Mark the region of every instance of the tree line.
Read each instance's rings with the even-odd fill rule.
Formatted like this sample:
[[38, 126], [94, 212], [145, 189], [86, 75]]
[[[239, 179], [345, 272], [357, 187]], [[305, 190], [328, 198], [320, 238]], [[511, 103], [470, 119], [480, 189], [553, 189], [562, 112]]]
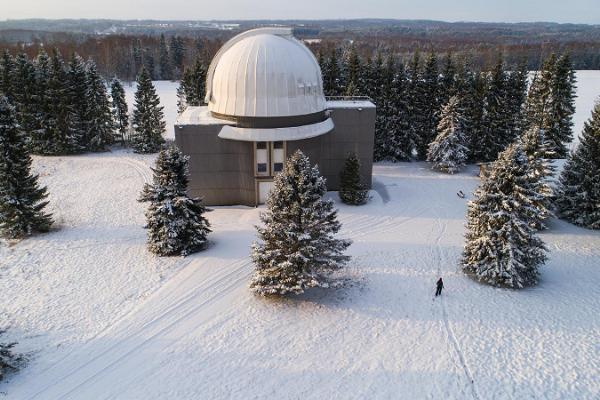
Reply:
[[2, 53], [0, 60], [0, 92], [15, 109], [16, 122], [26, 138], [29, 151], [34, 154], [49, 155], [75, 154], [90, 151], [106, 151], [114, 142], [132, 146], [137, 152], [157, 152], [163, 140], [162, 135], [165, 127], [160, 100], [153, 86], [149, 73], [143, 67], [138, 77], [135, 107], [130, 115], [121, 82], [116, 78], [108, 85], [98, 72], [95, 63], [91, 60], [85, 61], [74, 52], [66, 61], [58, 50], [54, 49], [50, 55], [43, 50], [32, 60], [23, 53], [13, 57], [6, 51]]
[[542, 70], [536, 74], [529, 86], [526, 62], [508, 66], [500, 54], [493, 68], [486, 70], [475, 70], [467, 60], [458, 60], [447, 54], [441, 61], [434, 52], [424, 56], [417, 51], [408, 65], [398, 62], [392, 54], [384, 58], [382, 52], [371, 58], [361, 58], [354, 47], [343, 49], [334, 48], [328, 53], [319, 53], [318, 58], [321, 67], [325, 94], [329, 96], [368, 96], [377, 105], [374, 157], [376, 161], [388, 160], [392, 161], [427, 160], [430, 145], [438, 135], [438, 125], [451, 98], [455, 97], [452, 109], [457, 113], [463, 135], [462, 144], [469, 162], [489, 162], [495, 160], [500, 152], [517, 139], [530, 125], [535, 124], [545, 129], [550, 151], [557, 159], [567, 155], [567, 146], [572, 139], [572, 116], [574, 112], [575, 78], [569, 55], [551, 56], [544, 62]]

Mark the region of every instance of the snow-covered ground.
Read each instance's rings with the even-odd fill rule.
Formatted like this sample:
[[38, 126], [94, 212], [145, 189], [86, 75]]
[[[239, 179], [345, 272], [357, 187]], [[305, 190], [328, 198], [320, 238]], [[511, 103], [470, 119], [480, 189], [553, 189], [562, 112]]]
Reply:
[[[362, 207], [339, 206], [343, 229], [340, 235], [355, 240], [349, 251], [354, 258], [347, 272], [356, 285], [335, 291], [314, 291], [297, 298], [274, 300], [253, 296], [246, 287], [252, 269], [248, 255], [260, 209], [241, 207], [219, 207], [207, 215], [213, 226], [212, 247], [188, 258], [158, 258], [146, 253], [143, 208], [136, 200], [143, 183], [149, 179], [153, 157], [117, 151], [108, 154], [35, 158], [35, 167], [50, 192], [58, 230], [11, 246], [0, 245], [0, 327], [9, 327], [9, 339], [19, 340], [18, 350], [31, 353], [28, 367], [0, 386], [5, 399], [130, 399], [266, 398], [549, 399], [596, 399], [600, 397], [600, 269], [600, 234], [555, 219], [543, 236], [551, 252], [537, 287], [520, 291], [496, 289], [473, 282], [456, 269], [463, 243], [466, 202], [454, 194], [459, 190], [469, 193], [479, 184], [473, 167], [454, 177], [433, 172], [423, 163], [380, 164], [375, 166], [373, 201]], [[589, 115], [595, 95], [600, 93], [600, 71], [588, 75], [597, 90], [589, 89], [579, 77], [580, 94], [585, 86], [586, 104], [580, 95], [578, 127]], [[433, 300], [434, 283], [441, 274], [447, 286], [442, 298]]]

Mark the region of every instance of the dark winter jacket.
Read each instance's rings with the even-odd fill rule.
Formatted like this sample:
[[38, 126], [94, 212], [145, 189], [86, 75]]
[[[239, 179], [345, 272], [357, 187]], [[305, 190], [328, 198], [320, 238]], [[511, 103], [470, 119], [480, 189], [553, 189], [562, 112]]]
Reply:
[[442, 279], [441, 278], [437, 281], [436, 286], [437, 284], [437, 288], [443, 288], [444, 286]]

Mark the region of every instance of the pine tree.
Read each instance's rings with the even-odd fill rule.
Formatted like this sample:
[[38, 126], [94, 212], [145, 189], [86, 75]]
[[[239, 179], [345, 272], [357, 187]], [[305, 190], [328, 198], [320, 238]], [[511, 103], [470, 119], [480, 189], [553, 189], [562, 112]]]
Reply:
[[550, 123], [547, 124], [547, 139], [549, 143], [549, 148], [557, 158], [565, 158], [568, 153], [567, 145], [573, 141], [573, 116], [575, 112], [576, 82], [575, 75], [570, 59], [568, 55], [562, 55], [556, 62], [554, 67], [551, 88], [551, 95], [549, 100], [548, 109]]
[[475, 199], [468, 204], [466, 243], [462, 259], [462, 268], [465, 273], [472, 275], [477, 279], [490, 285], [514, 288], [521, 288], [536, 284], [538, 279], [538, 270], [546, 260], [546, 247], [530, 224], [529, 217], [539, 196], [530, 186], [527, 158], [519, 144], [513, 144], [500, 154], [498, 160], [493, 163], [489, 173], [474, 194]]
[[546, 229], [544, 221], [552, 215], [551, 209], [552, 205], [553, 191], [549, 183], [549, 179], [553, 174], [554, 168], [547, 160], [549, 153], [546, 146], [545, 133], [543, 129], [533, 126], [524, 133], [521, 138], [522, 146], [528, 161], [528, 174], [532, 190], [541, 195], [533, 204], [533, 211], [529, 218], [531, 226], [538, 230]]
[[590, 120], [586, 121], [579, 144], [569, 157], [560, 176], [557, 191], [556, 205], [559, 216], [574, 224], [590, 229], [600, 229], [600, 102], [598, 102], [594, 109]]
[[173, 78], [177, 79], [180, 78], [184, 69], [185, 45], [183, 39], [178, 36], [171, 36], [170, 47], [171, 63], [174, 69], [173, 74]]
[[544, 61], [540, 71], [536, 72], [532, 80], [528, 93], [526, 111], [527, 109], [527, 122], [529, 126], [537, 126], [545, 130], [550, 126], [548, 119], [553, 82], [555, 74], [554, 72], [556, 64], [556, 55], [552, 54]]
[[[45, 136], [47, 140], [42, 151], [45, 154], [50, 154], [54, 155], [63, 154], [72, 154], [81, 152], [85, 148], [81, 145], [84, 140], [75, 125], [74, 110], [72, 100], [69, 95], [68, 79], [66, 70], [63, 59], [59, 52], [55, 49], [50, 60], [50, 72], [47, 89], [45, 93], [44, 105], [48, 111], [47, 115], [47, 119], [41, 127], [46, 130]], [[78, 101], [84, 101], [82, 98]]]
[[479, 161], [489, 162], [495, 160], [500, 152], [504, 150], [508, 144], [514, 141], [513, 133], [510, 128], [510, 121], [512, 117], [506, 104], [507, 92], [507, 77], [504, 67], [502, 57], [499, 57], [496, 65], [491, 73], [485, 99], [485, 112], [483, 120], [484, 128], [482, 134], [479, 138], [475, 138], [476, 141], [474, 150], [475, 158]]
[[346, 96], [361, 96], [361, 89], [363, 86], [361, 81], [362, 77], [362, 70], [363, 66], [357, 52], [356, 48], [352, 46], [349, 51], [346, 61], [345, 70], [345, 85], [346, 83], [344, 94]]
[[35, 90], [32, 96], [35, 102], [36, 107], [36, 129], [32, 132], [32, 136], [30, 142], [30, 147], [33, 153], [42, 154], [47, 153], [47, 149], [52, 138], [51, 131], [48, 127], [54, 122], [51, 113], [51, 104], [52, 100], [49, 95], [50, 69], [50, 60], [48, 54], [42, 50], [35, 59]]
[[127, 140], [127, 135], [129, 124], [128, 106], [126, 100], [124, 88], [118, 79], [114, 78], [111, 84], [112, 112], [119, 139], [124, 145]]
[[87, 98], [88, 84], [86, 65], [81, 58], [76, 54], [72, 54], [69, 64], [67, 74], [67, 82], [66, 93], [69, 103], [72, 107], [71, 120], [71, 127], [75, 135], [80, 138], [79, 147], [88, 149], [90, 139], [88, 133], [89, 128], [88, 123], [88, 106], [89, 102]]
[[[17, 343], [13, 342], [9, 343], [0, 342], [0, 383], [9, 373], [18, 371], [22, 367], [26, 360], [24, 356], [13, 352], [13, 348]], [[6, 332], [0, 329], [0, 337]]]
[[14, 64], [14, 60], [10, 53], [5, 49], [2, 54], [0, 60], [0, 95], [4, 95], [9, 101], [14, 101], [14, 92], [13, 77], [15, 65]]
[[284, 171], [275, 177], [274, 186], [267, 201], [267, 211], [261, 214], [262, 227], [256, 227], [260, 241], [253, 245], [251, 257], [255, 265], [255, 272], [249, 287], [256, 293], [264, 295], [283, 295], [289, 293], [299, 294], [310, 288], [317, 287], [327, 287], [331, 285], [330, 273], [340, 268], [349, 261], [349, 257], [342, 254], [352, 242], [333, 238], [342, 226], [337, 219], [337, 211], [333, 209], [333, 201], [323, 199], [326, 189], [324, 178], [320, 176], [318, 168], [310, 165], [310, 160], [300, 151], [296, 151], [286, 163]]
[[439, 76], [437, 58], [435, 53], [431, 52], [417, 81], [413, 101], [415, 117], [415, 133], [417, 156], [418, 160], [425, 160], [427, 156], [428, 146], [435, 139], [440, 109], [439, 98]]
[[149, 250], [161, 256], [181, 255], [185, 256], [203, 249], [207, 243], [207, 235], [211, 232], [209, 222], [203, 215], [207, 210], [201, 203], [200, 199], [187, 197], [188, 173], [188, 157], [184, 156], [176, 147], [170, 146], [159, 153], [153, 173], [153, 183], [145, 185], [139, 201], [151, 203], [146, 212], [148, 240], [147, 241]]
[[443, 69], [440, 80], [440, 104], [444, 105], [448, 103], [449, 99], [457, 94], [457, 73], [456, 66], [452, 57], [452, 53], [448, 53], [444, 59], [444, 63]]
[[343, 91], [343, 87], [345, 86], [340, 66], [339, 57], [339, 53], [337, 48], [333, 48], [330, 53], [329, 59], [327, 63], [328, 68], [328, 72], [327, 81], [324, 82], [325, 89], [325, 95], [330, 96], [338, 96], [342, 95]]
[[504, 146], [505, 148], [517, 138], [522, 136], [527, 127], [526, 118], [526, 104], [528, 81], [528, 70], [526, 62], [522, 62], [514, 70], [508, 73], [505, 106], [508, 110], [508, 134]]
[[188, 106], [199, 106], [205, 103], [205, 94], [206, 68], [199, 58], [197, 59], [193, 67], [186, 69], [183, 76], [177, 91], [178, 101], [178, 113], [182, 113]]
[[360, 161], [354, 152], [346, 158], [344, 166], [340, 174], [340, 180], [339, 197], [345, 204], [356, 205], [360, 205], [364, 204], [368, 201], [369, 197], [368, 191], [360, 180]]
[[459, 171], [464, 166], [468, 156], [468, 149], [465, 145], [465, 138], [462, 129], [460, 102], [457, 96], [452, 96], [444, 107], [441, 113], [440, 120], [437, 129], [438, 134], [435, 140], [429, 145], [427, 161], [433, 163], [432, 168], [452, 174]]
[[17, 123], [15, 108], [8, 101], [7, 97], [1, 96], [0, 101], [0, 235], [6, 238], [13, 239], [25, 237], [37, 232], [45, 232], [49, 230], [52, 224], [51, 216], [45, 213], [44, 209], [48, 203], [46, 189], [38, 185], [37, 176], [31, 174], [31, 168], [32, 160], [27, 150], [26, 138]]
[[162, 80], [171, 80], [173, 77], [171, 59], [166, 41], [164, 34], [161, 34], [160, 38], [159, 47], [159, 60], [160, 76]]
[[[150, 80], [156, 80], [156, 75], [155, 60], [154, 55], [152, 51], [149, 47], [146, 47], [143, 52], [143, 63], [142, 68], [145, 69], [150, 78]], [[140, 68], [140, 72], [141, 74], [141, 70]]]
[[35, 68], [24, 54], [19, 54], [15, 60], [15, 68], [13, 76], [14, 87], [21, 88], [15, 92], [13, 102], [16, 109], [17, 121], [26, 138], [29, 148], [31, 148], [31, 143], [39, 128], [38, 111], [38, 103], [36, 95], [38, 88], [36, 85], [36, 73]]
[[87, 104], [87, 127], [88, 149], [92, 151], [103, 151], [114, 142], [114, 123], [111, 111], [105, 83], [98, 73], [94, 62], [89, 62], [87, 70], [87, 87], [85, 100]]
[[469, 149], [469, 159], [473, 161], [484, 161], [485, 157], [485, 149], [482, 143], [485, 138], [485, 125], [484, 121], [485, 115], [485, 100], [487, 96], [487, 78], [483, 73], [471, 71], [465, 66], [465, 86], [462, 93], [459, 97], [462, 103], [461, 108], [463, 111], [463, 118], [462, 123], [467, 145]]
[[143, 68], [137, 80], [137, 89], [135, 95], [135, 103], [132, 118], [132, 126], [134, 134], [132, 138], [132, 145], [135, 151], [139, 153], [150, 153], [157, 152], [164, 142], [162, 135], [166, 126], [164, 121], [163, 108], [160, 104], [160, 100], [156, 92], [149, 75]]

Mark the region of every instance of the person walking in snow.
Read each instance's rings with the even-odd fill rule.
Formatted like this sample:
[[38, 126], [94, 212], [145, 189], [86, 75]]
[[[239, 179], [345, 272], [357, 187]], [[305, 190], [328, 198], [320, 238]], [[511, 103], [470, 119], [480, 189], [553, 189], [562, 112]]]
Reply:
[[443, 281], [441, 277], [440, 277], [436, 284], [436, 291], [435, 295], [436, 297], [440, 295], [441, 295], [443, 287], [444, 287]]

